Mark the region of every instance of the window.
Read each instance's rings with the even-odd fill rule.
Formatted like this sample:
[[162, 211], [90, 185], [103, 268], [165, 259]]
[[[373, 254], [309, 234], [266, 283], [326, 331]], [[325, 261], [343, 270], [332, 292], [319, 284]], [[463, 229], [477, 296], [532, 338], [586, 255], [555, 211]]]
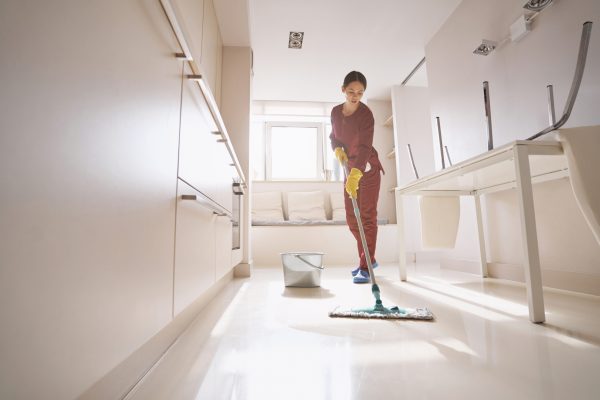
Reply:
[[321, 127], [317, 124], [303, 123], [267, 123], [266, 138], [266, 151], [267, 157], [266, 170], [267, 180], [323, 180], [322, 141]]
[[325, 148], [326, 168], [327, 180], [332, 181], [343, 181], [343, 175], [342, 168], [335, 156], [330, 144], [329, 135], [331, 134], [332, 128], [330, 122], [325, 124]]
[[266, 175], [265, 170], [266, 159], [265, 150], [265, 122], [253, 120], [251, 124], [250, 138], [251, 150], [250, 158], [251, 162], [251, 174], [252, 180], [265, 180]]
[[251, 162], [252, 176], [253, 180], [280, 181], [334, 181], [343, 179], [343, 175], [331, 148], [329, 137], [331, 132], [330, 113], [334, 104], [327, 103], [277, 102], [255, 102], [251, 127]]

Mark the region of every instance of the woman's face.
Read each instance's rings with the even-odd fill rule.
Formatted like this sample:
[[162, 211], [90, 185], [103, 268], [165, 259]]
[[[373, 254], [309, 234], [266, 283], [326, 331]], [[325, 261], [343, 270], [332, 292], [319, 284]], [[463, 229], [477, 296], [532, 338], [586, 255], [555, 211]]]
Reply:
[[342, 87], [342, 91], [345, 95], [346, 101], [353, 104], [357, 104], [361, 99], [364, 93], [365, 89], [363, 85], [359, 81], [350, 82], [346, 87]]

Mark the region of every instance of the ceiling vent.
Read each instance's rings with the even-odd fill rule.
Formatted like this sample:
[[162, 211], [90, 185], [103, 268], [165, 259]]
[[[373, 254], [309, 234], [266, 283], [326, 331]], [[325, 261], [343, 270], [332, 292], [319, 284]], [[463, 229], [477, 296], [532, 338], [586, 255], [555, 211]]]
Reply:
[[295, 49], [301, 49], [302, 47], [304, 32], [290, 32], [289, 37], [289, 41], [288, 48]]

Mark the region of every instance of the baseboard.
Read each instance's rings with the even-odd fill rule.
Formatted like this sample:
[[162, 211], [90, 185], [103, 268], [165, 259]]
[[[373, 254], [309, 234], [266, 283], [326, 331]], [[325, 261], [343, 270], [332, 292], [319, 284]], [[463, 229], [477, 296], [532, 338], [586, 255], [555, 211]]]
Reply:
[[413, 255], [413, 262], [441, 262], [441, 253], [438, 251], [419, 251], [412, 253]]
[[234, 267], [233, 273], [235, 278], [246, 278], [251, 276], [251, 272], [252, 262], [248, 262], [250, 263], [240, 263]]
[[459, 259], [441, 259], [440, 262], [440, 268], [453, 270], [472, 274], [481, 275], [481, 270], [480, 263], [476, 261], [467, 260]]
[[[542, 269], [542, 278], [543, 286], [553, 288], [600, 296], [600, 275], [554, 270]], [[525, 276], [523, 266], [521, 265], [498, 263], [488, 263], [488, 270], [491, 277], [495, 277], [505, 279], [521, 282], [525, 282]]]
[[127, 396], [153, 367], [159, 362], [181, 334], [185, 331], [199, 313], [214, 297], [220, 291], [233, 279], [233, 270], [224, 276], [183, 311], [173, 319], [170, 323], [132, 354], [77, 398], [83, 400], [99, 400], [122, 399]]
[[[488, 263], [488, 272], [490, 277], [503, 279], [525, 283], [525, 276], [523, 266], [518, 264], [504, 263], [499, 263]], [[548, 287], [547, 282], [546, 283], [543, 279], [543, 285]], [[546, 271], [542, 270], [542, 278], [544, 275]]]
[[[544, 287], [552, 288], [599, 296], [600, 296], [600, 275], [546, 269], [542, 269], [542, 281]], [[488, 264], [488, 277], [508, 280], [525, 283], [525, 273], [522, 265], [517, 264], [501, 263], [493, 262]], [[459, 260], [445, 259], [440, 262], [441, 268], [455, 270], [480, 275], [481, 273], [479, 262], [467, 260]]]

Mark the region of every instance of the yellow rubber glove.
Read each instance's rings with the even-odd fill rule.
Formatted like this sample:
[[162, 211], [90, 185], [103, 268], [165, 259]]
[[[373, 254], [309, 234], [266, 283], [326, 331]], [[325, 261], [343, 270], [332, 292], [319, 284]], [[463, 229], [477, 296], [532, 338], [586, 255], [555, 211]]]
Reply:
[[340, 163], [340, 164], [345, 165], [346, 162], [347, 164], [348, 158], [345, 152], [342, 147], [336, 147], [334, 151], [336, 157]]
[[359, 187], [359, 182], [363, 175], [363, 174], [360, 170], [356, 168], [352, 168], [346, 180], [345, 188], [347, 193], [353, 198], [357, 198], [357, 191]]

